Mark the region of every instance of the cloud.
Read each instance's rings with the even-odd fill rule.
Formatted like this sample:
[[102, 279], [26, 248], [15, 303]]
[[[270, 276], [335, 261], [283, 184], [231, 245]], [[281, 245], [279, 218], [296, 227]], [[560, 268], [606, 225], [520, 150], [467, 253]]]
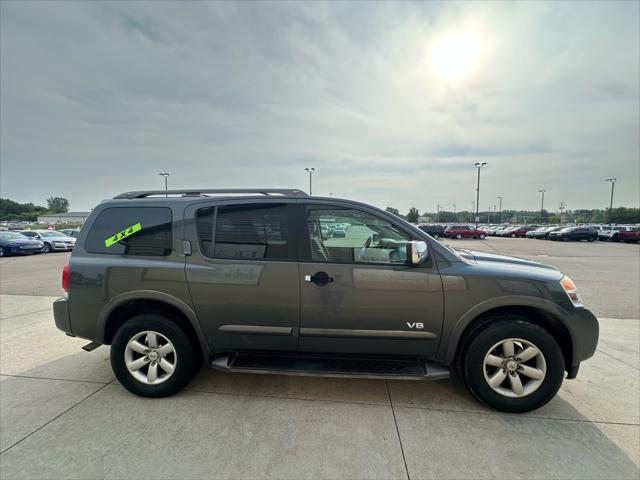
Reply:
[[[434, 210], [436, 203], [466, 205], [474, 199], [475, 160], [489, 163], [482, 176], [482, 197], [491, 203], [502, 194], [505, 208], [538, 208], [538, 189], [545, 187], [549, 206], [565, 201], [570, 208], [602, 207], [608, 203], [607, 177], [617, 176], [616, 203], [638, 206], [640, 194], [640, 45], [639, 6], [636, 2], [530, 3], [349, 3], [284, 3], [2, 2], [0, 36], [0, 160], [2, 196], [39, 203], [52, 194], [68, 197], [74, 209], [85, 209], [122, 191], [163, 186], [157, 171], [171, 171], [170, 184], [175, 187], [308, 187], [305, 166], [316, 167], [314, 192], [358, 199], [379, 205]], [[444, 32], [472, 30], [483, 43], [479, 68], [469, 77], [453, 84], [434, 77], [429, 67], [429, 48]]]

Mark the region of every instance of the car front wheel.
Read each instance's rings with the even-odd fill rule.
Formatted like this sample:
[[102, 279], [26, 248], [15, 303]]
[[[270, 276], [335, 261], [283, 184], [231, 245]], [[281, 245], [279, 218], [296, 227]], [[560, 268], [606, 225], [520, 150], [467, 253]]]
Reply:
[[462, 239], [462, 234], [456, 234], [455, 237], [457, 239]]
[[483, 233], [482, 232], [479, 236], [479, 240], [480, 239], [482, 240], [486, 238], [486, 235]]
[[43, 245], [42, 252], [43, 253], [50, 253], [52, 249], [51, 248], [50, 244], [46, 243]]
[[564, 360], [561, 349], [555, 339], [544, 329], [519, 316], [507, 316], [485, 323], [466, 337], [461, 359], [460, 372], [469, 390], [477, 399], [491, 407], [502, 411], [516, 413], [527, 412], [542, 407], [554, 397], [562, 384], [564, 373]]
[[187, 334], [174, 322], [162, 316], [153, 314], [145, 314], [133, 317], [122, 325], [116, 333], [111, 346], [111, 365], [117, 379], [126, 389], [135, 394], [148, 397], [163, 397], [175, 394], [186, 386], [195, 374], [198, 366], [194, 348]]

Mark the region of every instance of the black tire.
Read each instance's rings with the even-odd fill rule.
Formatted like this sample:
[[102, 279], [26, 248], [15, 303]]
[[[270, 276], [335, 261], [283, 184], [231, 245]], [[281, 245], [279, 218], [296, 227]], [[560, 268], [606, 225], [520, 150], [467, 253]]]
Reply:
[[434, 239], [437, 239], [441, 236], [437, 233], [434, 233], [433, 236]]
[[0, 257], [3, 257], [8, 256], [8, 251], [7, 253], [3, 247], [0, 247]]
[[[110, 359], [113, 371], [117, 379], [126, 389], [135, 394], [147, 397], [164, 397], [172, 395], [184, 388], [191, 380], [199, 368], [197, 351], [198, 346], [193, 345], [188, 336], [176, 323], [160, 315], [152, 314], [144, 314], [133, 317], [124, 323], [115, 334], [111, 347]], [[175, 369], [167, 380], [158, 384], [145, 384], [135, 378], [128, 370], [125, 361], [125, 349], [128, 342], [137, 334], [147, 330], [151, 330], [159, 333], [168, 339], [174, 346], [176, 353]]]
[[[547, 403], [555, 396], [563, 381], [565, 368], [563, 354], [556, 340], [544, 329], [537, 325], [530, 323], [526, 318], [514, 315], [501, 315], [500, 317], [488, 319], [480, 323], [464, 337], [458, 364], [459, 373], [471, 393], [479, 400], [490, 407], [504, 412], [519, 413], [531, 411], [541, 407]], [[528, 395], [520, 397], [507, 397], [497, 392], [490, 386], [485, 378], [484, 363], [485, 356], [496, 343], [509, 338], [516, 338], [528, 341], [535, 345], [542, 354], [546, 363], [546, 374], [542, 382], [537, 389]]]
[[486, 237], [487, 236], [483, 233], [482, 232], [479, 236], [479, 239], [484, 240]]
[[517, 236], [517, 235], [512, 233], [510, 236], [512, 237], [510, 238], [516, 238]]
[[44, 244], [41, 252], [44, 253], [50, 253], [52, 250], [50, 244], [45, 242]]
[[456, 234], [455, 237], [457, 239], [462, 239], [462, 235], [460, 234]]

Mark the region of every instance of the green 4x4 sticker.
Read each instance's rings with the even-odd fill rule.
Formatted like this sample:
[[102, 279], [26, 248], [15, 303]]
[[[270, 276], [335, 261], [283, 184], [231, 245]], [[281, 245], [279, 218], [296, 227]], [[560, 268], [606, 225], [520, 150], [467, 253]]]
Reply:
[[105, 245], [107, 248], [132, 235], [136, 232], [142, 229], [141, 222], [131, 226], [125, 229], [106, 239], [105, 240]]

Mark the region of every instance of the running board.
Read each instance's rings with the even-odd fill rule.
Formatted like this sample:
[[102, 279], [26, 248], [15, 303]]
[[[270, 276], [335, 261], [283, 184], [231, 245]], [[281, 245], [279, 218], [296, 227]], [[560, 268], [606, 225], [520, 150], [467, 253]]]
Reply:
[[210, 365], [217, 370], [247, 373], [287, 375], [377, 379], [420, 380], [436, 380], [449, 378], [450, 372], [448, 368], [436, 363], [418, 359], [392, 359], [341, 357], [329, 357], [277, 354], [243, 353], [234, 353], [214, 356]]

